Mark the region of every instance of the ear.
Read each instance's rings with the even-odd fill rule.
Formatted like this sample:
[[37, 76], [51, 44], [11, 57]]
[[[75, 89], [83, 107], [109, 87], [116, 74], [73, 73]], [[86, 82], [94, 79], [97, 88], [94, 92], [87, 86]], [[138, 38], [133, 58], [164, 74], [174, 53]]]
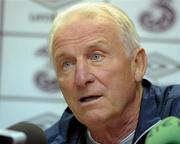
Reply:
[[143, 48], [139, 48], [135, 50], [133, 55], [134, 75], [136, 82], [140, 82], [145, 74], [147, 66], [147, 56], [145, 50]]

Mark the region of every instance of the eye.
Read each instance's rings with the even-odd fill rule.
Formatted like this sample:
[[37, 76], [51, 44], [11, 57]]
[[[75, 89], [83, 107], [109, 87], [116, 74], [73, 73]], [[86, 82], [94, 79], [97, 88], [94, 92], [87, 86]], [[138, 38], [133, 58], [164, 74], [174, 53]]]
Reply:
[[93, 53], [91, 56], [91, 60], [96, 61], [100, 61], [102, 59], [102, 55], [99, 53]]
[[73, 62], [69, 61], [64, 61], [62, 65], [62, 67], [63, 71], [67, 71], [68, 70], [73, 66]]

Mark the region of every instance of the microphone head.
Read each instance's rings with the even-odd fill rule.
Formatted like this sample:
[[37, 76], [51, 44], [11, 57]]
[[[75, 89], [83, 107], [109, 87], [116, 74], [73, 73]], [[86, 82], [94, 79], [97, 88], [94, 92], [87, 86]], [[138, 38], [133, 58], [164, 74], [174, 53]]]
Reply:
[[8, 129], [18, 131], [25, 133], [25, 134], [27, 138], [25, 144], [47, 144], [47, 142], [45, 134], [43, 130], [39, 127], [31, 123], [25, 122], [21, 122], [19, 123], [18, 123], [9, 127], [8, 128]]
[[168, 117], [161, 121], [156, 125], [154, 126], [156, 127], [152, 128], [148, 134], [146, 139], [145, 144], [180, 144], [180, 119], [175, 117]]

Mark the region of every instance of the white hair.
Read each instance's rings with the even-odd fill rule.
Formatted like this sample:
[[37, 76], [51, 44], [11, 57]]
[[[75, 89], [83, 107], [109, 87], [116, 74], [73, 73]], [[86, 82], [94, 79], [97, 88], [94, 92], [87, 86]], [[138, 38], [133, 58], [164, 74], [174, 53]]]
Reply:
[[116, 23], [120, 31], [120, 34], [122, 39], [122, 43], [128, 55], [132, 55], [130, 54], [134, 51], [133, 50], [140, 47], [139, 37], [136, 31], [134, 23], [131, 20], [122, 10], [112, 5], [113, 4], [98, 2], [95, 2], [91, 3], [80, 3], [71, 7], [65, 11], [63, 12], [59, 12], [55, 18], [54, 20], [50, 34], [49, 41], [49, 51], [51, 56], [52, 56], [53, 46], [53, 42], [54, 36], [57, 30], [58, 29], [63, 25], [65, 25], [74, 15], [78, 16], [87, 18], [91, 18], [95, 19], [102, 18], [109, 20]]

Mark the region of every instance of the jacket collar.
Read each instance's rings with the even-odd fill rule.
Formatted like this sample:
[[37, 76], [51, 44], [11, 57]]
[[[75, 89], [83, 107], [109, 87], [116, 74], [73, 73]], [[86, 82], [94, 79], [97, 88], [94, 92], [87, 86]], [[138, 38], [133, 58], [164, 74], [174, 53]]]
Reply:
[[143, 95], [142, 97], [140, 110], [138, 123], [137, 126], [134, 139], [133, 141], [140, 144], [139, 140], [140, 141], [142, 142], [140, 143], [144, 143], [145, 136], [149, 130], [150, 130], [153, 125], [157, 123], [161, 119], [159, 115], [154, 91], [153, 86], [150, 82], [144, 79], [143, 79], [142, 83], [143, 87]]

